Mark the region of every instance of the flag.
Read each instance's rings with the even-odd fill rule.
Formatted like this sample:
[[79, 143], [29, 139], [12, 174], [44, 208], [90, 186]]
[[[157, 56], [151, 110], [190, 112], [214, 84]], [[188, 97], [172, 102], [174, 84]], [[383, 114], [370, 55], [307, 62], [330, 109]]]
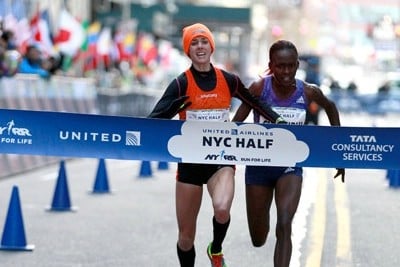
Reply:
[[137, 53], [139, 58], [147, 65], [151, 64], [153, 61], [157, 59], [158, 53], [156, 44], [154, 38], [151, 34], [147, 33], [142, 33], [139, 38], [136, 50]]
[[88, 28], [87, 31], [87, 38], [88, 50], [93, 53], [96, 53], [96, 48], [99, 37], [100, 32], [101, 28], [101, 23], [97, 21], [96, 21], [92, 23], [91, 23]]
[[97, 54], [102, 55], [100, 56], [108, 55], [110, 54], [112, 47], [112, 39], [111, 28], [107, 27], [106, 27], [102, 29], [99, 35], [97, 40], [96, 47]]
[[107, 27], [105, 27], [101, 31], [97, 41], [96, 50], [98, 55], [103, 56], [110, 57], [109, 59], [114, 61], [118, 61], [120, 59], [120, 55], [117, 47], [112, 37], [112, 33], [111, 28]]
[[128, 32], [119, 31], [116, 35], [115, 38], [115, 43], [118, 49], [121, 59], [121, 60], [125, 60], [129, 61], [133, 55], [134, 53], [136, 38], [135, 33], [130, 31]]
[[96, 21], [94, 22], [93, 22], [87, 27], [86, 32], [87, 36], [86, 41], [87, 48], [83, 56], [83, 70], [82, 68], [83, 73], [87, 73], [88, 72], [96, 69], [97, 68], [97, 64], [100, 58], [97, 54], [97, 43], [98, 41], [101, 28], [101, 23], [97, 21]]
[[80, 49], [86, 38], [86, 34], [84, 29], [79, 21], [69, 13], [66, 9], [62, 9], [60, 15], [59, 24], [59, 28], [58, 33], [54, 40], [54, 41], [60, 52], [62, 52], [69, 56], [74, 56]]
[[27, 46], [28, 46], [31, 38], [31, 29], [30, 24], [27, 18], [24, 18], [19, 21], [18, 21], [16, 33], [19, 33], [15, 35], [16, 39], [16, 44], [18, 48], [18, 50], [21, 54], [25, 54]]
[[109, 67], [114, 62], [116, 62], [120, 60], [120, 55], [117, 47], [112, 37], [112, 32], [110, 27], [104, 27], [101, 31], [97, 41], [96, 49], [97, 55], [101, 58], [102, 62], [98, 62], [98, 64], [104, 64], [105, 67]]
[[31, 41], [36, 44], [37, 44], [39, 49], [45, 54], [49, 55], [53, 55], [55, 53], [52, 39], [51, 35], [49, 19], [49, 15], [47, 10], [46, 10], [39, 12], [32, 18], [30, 23], [31, 27], [32, 39]]
[[82, 23], [82, 26], [85, 32], [86, 39], [85, 37], [84, 40], [81, 46], [80, 50], [83, 51], [87, 51], [88, 49], [88, 42], [87, 33], [88, 35], [89, 22], [88, 20], [84, 20]]
[[172, 64], [171, 59], [172, 61], [171, 56], [173, 48], [173, 47], [172, 43], [166, 40], [162, 40], [161, 42], [160, 40], [158, 51], [160, 64], [163, 68], [167, 69], [167, 68], [171, 67]]

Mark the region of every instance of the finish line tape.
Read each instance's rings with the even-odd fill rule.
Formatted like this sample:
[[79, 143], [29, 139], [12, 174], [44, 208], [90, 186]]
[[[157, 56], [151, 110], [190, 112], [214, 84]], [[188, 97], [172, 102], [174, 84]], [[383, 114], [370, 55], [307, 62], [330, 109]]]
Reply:
[[346, 168], [381, 169], [400, 169], [400, 128], [354, 127], [336, 127], [330, 126], [258, 124], [246, 123], [169, 120], [56, 112], [0, 109], [0, 153], [70, 157], [104, 158], [174, 162], [187, 162], [213, 164], [288, 166]]

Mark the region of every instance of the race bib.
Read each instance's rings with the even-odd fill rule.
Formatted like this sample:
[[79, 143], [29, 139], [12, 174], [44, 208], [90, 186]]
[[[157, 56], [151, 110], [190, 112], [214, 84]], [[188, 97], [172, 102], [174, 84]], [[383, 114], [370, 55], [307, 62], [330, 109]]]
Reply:
[[216, 121], [225, 122], [230, 120], [229, 117], [229, 110], [227, 109], [206, 109], [202, 110], [187, 110], [186, 113], [186, 118], [187, 120], [196, 121]]
[[[305, 124], [306, 114], [306, 110], [297, 108], [287, 107], [272, 107], [273, 110], [281, 116], [284, 120], [290, 124], [301, 125]], [[265, 118], [261, 117], [261, 121], [262, 123], [266, 122]]]

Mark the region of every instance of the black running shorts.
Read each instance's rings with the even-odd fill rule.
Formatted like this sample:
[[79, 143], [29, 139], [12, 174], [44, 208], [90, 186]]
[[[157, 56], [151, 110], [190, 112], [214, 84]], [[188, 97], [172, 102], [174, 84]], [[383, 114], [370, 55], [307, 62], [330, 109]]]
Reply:
[[205, 185], [215, 172], [224, 167], [228, 167], [235, 168], [235, 165], [222, 165], [208, 164], [186, 163], [178, 163], [177, 175], [176, 176], [177, 181], [190, 184], [202, 186], [204, 183]]

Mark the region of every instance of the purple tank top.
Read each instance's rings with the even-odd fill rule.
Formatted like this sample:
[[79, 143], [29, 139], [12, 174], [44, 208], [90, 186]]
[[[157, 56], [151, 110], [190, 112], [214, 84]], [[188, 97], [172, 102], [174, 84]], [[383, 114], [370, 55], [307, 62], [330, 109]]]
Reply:
[[[308, 102], [304, 92], [304, 83], [300, 80], [296, 79], [296, 89], [290, 97], [286, 99], [278, 99], [276, 95], [272, 89], [272, 76], [268, 76], [264, 78], [264, 86], [260, 98], [260, 102], [271, 106], [275, 112], [279, 114], [290, 124], [304, 124], [306, 115], [306, 111]], [[256, 112], [254, 112], [254, 122], [259, 123], [265, 122], [265, 119]]]

